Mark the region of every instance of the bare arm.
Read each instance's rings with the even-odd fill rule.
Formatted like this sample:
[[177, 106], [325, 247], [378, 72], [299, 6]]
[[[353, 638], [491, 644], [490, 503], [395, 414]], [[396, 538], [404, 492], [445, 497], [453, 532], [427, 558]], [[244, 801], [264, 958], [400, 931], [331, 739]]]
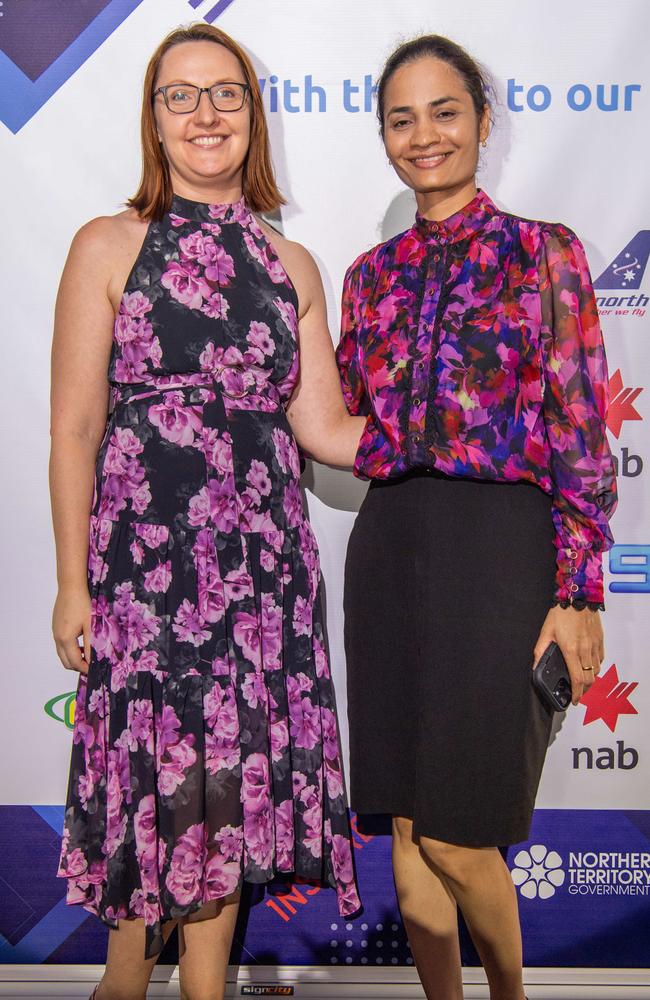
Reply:
[[274, 233], [273, 244], [296, 288], [299, 300], [299, 328], [300, 376], [287, 409], [287, 417], [297, 441], [303, 451], [318, 461], [330, 465], [350, 467], [354, 464], [360, 438], [366, 421], [364, 417], [353, 417], [349, 415], [343, 399], [332, 341], [328, 330], [325, 297], [319, 271], [311, 256], [303, 247], [280, 238]]
[[[90, 601], [87, 583], [88, 531], [94, 479], [94, 465], [106, 422], [108, 399], [107, 365], [111, 346], [114, 311], [109, 296], [111, 269], [109, 249], [115, 225], [114, 220], [98, 219], [83, 227], [73, 241], [62, 277], [56, 304], [52, 357], [50, 486], [56, 551], [58, 592], [53, 614], [53, 632], [58, 654], [65, 668], [86, 672], [90, 658]], [[84, 641], [84, 657], [76, 640], [81, 634]]]

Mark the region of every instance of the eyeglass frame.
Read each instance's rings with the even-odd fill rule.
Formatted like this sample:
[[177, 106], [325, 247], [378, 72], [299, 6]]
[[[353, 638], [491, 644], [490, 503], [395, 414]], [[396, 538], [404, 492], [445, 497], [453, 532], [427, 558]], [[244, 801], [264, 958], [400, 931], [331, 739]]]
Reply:
[[[170, 84], [159, 87], [152, 95], [152, 100], [160, 93], [162, 94], [166, 108], [170, 113], [178, 115], [189, 114], [196, 112], [199, 107], [201, 99], [203, 93], [207, 93], [210, 103], [215, 111], [219, 113], [235, 113], [243, 109], [248, 95], [252, 89], [248, 83], [242, 83], [238, 81], [221, 81], [208, 87], [201, 87], [191, 84]], [[193, 87], [198, 93], [196, 105], [193, 109], [185, 111], [173, 110], [169, 106], [167, 98], [167, 90], [171, 88], [180, 86]], [[216, 106], [212, 97], [211, 90], [219, 86], [226, 86], [233, 85], [242, 88], [243, 92], [242, 102], [239, 108], [233, 109], [221, 109]]]

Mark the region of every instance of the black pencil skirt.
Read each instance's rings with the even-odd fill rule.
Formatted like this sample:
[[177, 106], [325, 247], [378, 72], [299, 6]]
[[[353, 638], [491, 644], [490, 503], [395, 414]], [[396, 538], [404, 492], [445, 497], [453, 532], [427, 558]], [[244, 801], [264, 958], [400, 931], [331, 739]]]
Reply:
[[413, 819], [415, 835], [467, 846], [505, 846], [527, 839], [553, 718], [531, 686], [532, 652], [551, 603], [556, 565], [550, 497], [534, 485], [454, 479], [426, 471], [387, 481], [373, 481], [354, 525], [346, 559], [345, 602], [345, 643], [347, 659], [351, 804], [358, 813], [391, 814]]

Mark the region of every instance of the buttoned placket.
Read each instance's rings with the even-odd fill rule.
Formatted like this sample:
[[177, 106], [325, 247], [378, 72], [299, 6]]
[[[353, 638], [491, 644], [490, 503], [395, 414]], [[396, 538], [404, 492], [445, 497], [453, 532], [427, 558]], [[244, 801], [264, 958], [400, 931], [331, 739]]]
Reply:
[[410, 395], [408, 413], [408, 445], [411, 462], [425, 464], [427, 456], [427, 437], [426, 428], [429, 421], [430, 402], [435, 392], [435, 359], [439, 342], [440, 327], [442, 318], [440, 306], [446, 268], [448, 238], [436, 223], [431, 223], [429, 229], [431, 236], [423, 262], [423, 290], [417, 317], [417, 328], [414, 352], [411, 365]]

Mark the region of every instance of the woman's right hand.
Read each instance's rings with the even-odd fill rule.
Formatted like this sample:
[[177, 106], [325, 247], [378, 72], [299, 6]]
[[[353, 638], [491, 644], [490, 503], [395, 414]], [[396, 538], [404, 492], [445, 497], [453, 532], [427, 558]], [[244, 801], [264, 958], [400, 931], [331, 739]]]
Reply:
[[[52, 630], [58, 656], [66, 669], [86, 674], [91, 660], [91, 602], [88, 587], [89, 520], [93, 507], [97, 457], [106, 428], [109, 405], [109, 386], [107, 377], [115, 319], [122, 287], [137, 253], [133, 253], [134, 225], [128, 212], [118, 217], [96, 219], [82, 227], [73, 240], [57, 295], [52, 355], [50, 488], [56, 552], [56, 575], [58, 590], [52, 616]], [[143, 223], [134, 227], [142, 239]]]
[[[58, 656], [65, 668], [87, 674], [91, 659], [91, 600], [87, 587], [83, 586], [77, 589], [59, 589], [55, 603], [52, 618], [52, 630]], [[83, 647], [78, 644], [79, 636], [83, 638]]]

